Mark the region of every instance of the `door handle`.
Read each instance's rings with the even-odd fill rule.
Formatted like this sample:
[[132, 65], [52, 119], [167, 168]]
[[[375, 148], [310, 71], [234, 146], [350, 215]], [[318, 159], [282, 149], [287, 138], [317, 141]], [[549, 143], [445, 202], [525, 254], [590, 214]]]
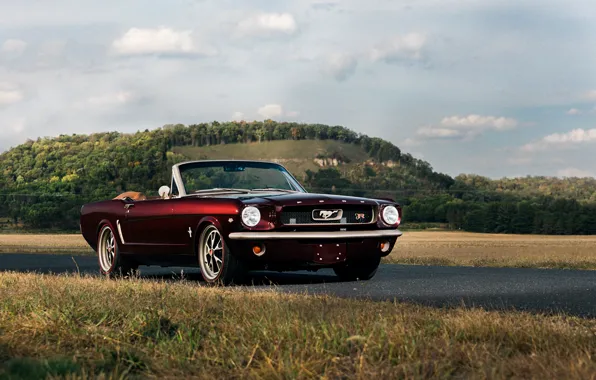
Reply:
[[134, 207], [134, 204], [130, 203], [129, 204], [125, 204], [124, 208], [128, 210], [132, 207]]

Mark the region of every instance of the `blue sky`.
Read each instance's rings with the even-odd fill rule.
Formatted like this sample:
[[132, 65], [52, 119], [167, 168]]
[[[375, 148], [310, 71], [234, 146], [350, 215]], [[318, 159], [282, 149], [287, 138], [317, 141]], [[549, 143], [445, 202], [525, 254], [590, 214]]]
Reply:
[[136, 0], [95, 2], [84, 0], [0, 0], [0, 152], [35, 137], [112, 130], [127, 132], [156, 128], [168, 123], [191, 123], [237, 119], [254, 120], [272, 119], [338, 125], [392, 141], [403, 150], [430, 162], [434, 169], [448, 174], [475, 173], [492, 177], [536, 175], [563, 176], [596, 176], [596, 6], [592, 0], [525, 0], [313, 0], [275, 1], [201, 0]]

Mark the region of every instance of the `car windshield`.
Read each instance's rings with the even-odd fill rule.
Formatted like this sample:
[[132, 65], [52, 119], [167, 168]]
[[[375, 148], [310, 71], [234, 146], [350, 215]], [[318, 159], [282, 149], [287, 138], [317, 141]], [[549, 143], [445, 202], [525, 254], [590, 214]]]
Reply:
[[287, 171], [282, 166], [271, 163], [253, 162], [198, 162], [180, 165], [180, 175], [186, 191], [188, 195], [207, 191], [217, 189], [260, 191], [269, 190], [292, 191], [304, 192], [305, 191]]

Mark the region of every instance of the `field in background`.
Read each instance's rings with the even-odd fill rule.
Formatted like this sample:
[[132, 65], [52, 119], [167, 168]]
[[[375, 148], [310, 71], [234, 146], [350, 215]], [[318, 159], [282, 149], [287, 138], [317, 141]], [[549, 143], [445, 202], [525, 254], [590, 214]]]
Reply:
[[[495, 266], [596, 269], [596, 236], [552, 236], [481, 234], [462, 232], [423, 231], [407, 231], [399, 240], [395, 250], [383, 261], [389, 263], [437, 265]], [[0, 235], [0, 253], [47, 253], [70, 254], [94, 254], [80, 235]]]
[[202, 147], [174, 147], [172, 151], [186, 156], [193, 160], [207, 159], [237, 159], [256, 160], [277, 161], [284, 165], [290, 172], [297, 176], [302, 176], [307, 169], [316, 171], [321, 168], [313, 161], [318, 154], [328, 154], [336, 152], [356, 163], [362, 163], [369, 159], [368, 155], [360, 146], [331, 140], [288, 140], [286, 141], [267, 141], [259, 143], [241, 144], [221, 144]]
[[517, 312], [492, 312], [459, 308], [446, 310], [399, 303], [361, 301], [321, 296], [286, 295], [271, 291], [247, 291], [240, 288], [208, 288], [197, 283], [184, 281], [168, 282], [135, 279], [116, 281], [86, 277], [0, 273], [0, 378], [44, 378], [48, 377], [117, 378], [132, 376], [136, 378], [313, 378], [347, 378], [370, 379], [393, 378], [545, 378], [590, 379], [596, 372], [596, 320], [562, 316], [543, 316]]
[[37, 253], [60, 254], [71, 254], [75, 255], [86, 254], [95, 254], [80, 234], [0, 234], [0, 253]]
[[403, 237], [398, 240], [398, 244], [391, 254], [385, 258], [385, 262], [408, 264], [439, 265], [492, 266], [557, 268], [596, 269], [596, 236], [562, 236], [485, 234], [464, 232], [406, 231]]

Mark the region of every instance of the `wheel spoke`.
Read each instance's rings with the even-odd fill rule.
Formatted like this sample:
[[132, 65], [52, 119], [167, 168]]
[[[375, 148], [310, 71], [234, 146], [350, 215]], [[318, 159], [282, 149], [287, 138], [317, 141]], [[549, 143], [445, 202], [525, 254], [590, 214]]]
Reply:
[[204, 238], [200, 252], [200, 262], [203, 268], [203, 273], [206, 279], [211, 280], [217, 278], [223, 268], [223, 240], [221, 234], [214, 226], [210, 226], [204, 233]]
[[112, 267], [115, 261], [116, 247], [115, 236], [110, 228], [105, 228], [100, 238], [99, 247], [98, 254], [99, 252], [99, 263], [101, 268], [104, 272], [108, 272]]
[[212, 232], [210, 232], [207, 237], [206, 242], [207, 246], [210, 246], [212, 238]]

